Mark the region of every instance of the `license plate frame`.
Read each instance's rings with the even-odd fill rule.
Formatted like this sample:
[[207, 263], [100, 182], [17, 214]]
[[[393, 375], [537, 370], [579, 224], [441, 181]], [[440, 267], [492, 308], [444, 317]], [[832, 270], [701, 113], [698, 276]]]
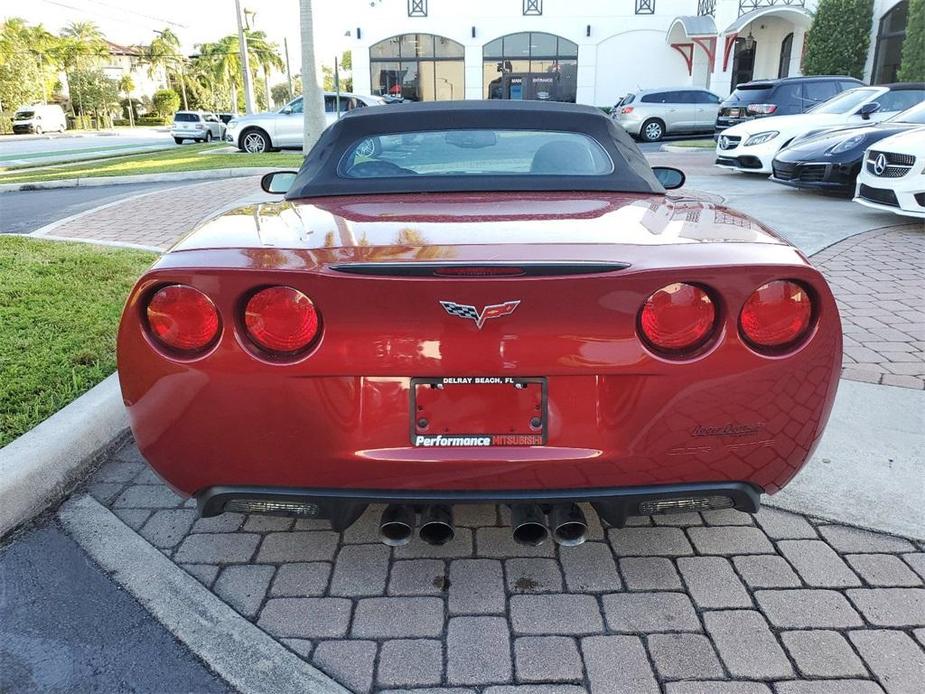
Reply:
[[[409, 436], [411, 445], [416, 448], [472, 448], [530, 446], [546, 446], [548, 435], [548, 385], [546, 377], [519, 377], [480, 376], [476, 377], [416, 377], [411, 379], [410, 396]], [[442, 395], [446, 401], [444, 408], [454, 400], [446, 395], [452, 391], [457, 398], [460, 394], [472, 396], [467, 404], [471, 407], [473, 399], [478, 403], [479, 391], [493, 392], [510, 402], [517, 401], [518, 409], [508, 416], [508, 420], [491, 431], [491, 427], [485, 427], [485, 431], [450, 430], [445, 412], [436, 404]], [[423, 417], [428, 419], [428, 426], [421, 428], [418, 422]], [[510, 423], [514, 418], [525, 420], [519, 425]], [[426, 388], [424, 398], [419, 395], [420, 388]], [[539, 427], [533, 425], [535, 417], [539, 417]], [[434, 396], [430, 391], [439, 391]], [[496, 400], [492, 405], [499, 406]]]

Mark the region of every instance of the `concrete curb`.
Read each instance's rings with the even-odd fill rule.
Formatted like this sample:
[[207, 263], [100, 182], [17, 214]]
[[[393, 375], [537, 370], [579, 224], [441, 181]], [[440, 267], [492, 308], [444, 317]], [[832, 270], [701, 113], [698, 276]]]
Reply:
[[86, 469], [128, 429], [128, 418], [123, 403], [117, 375], [113, 374], [83, 395], [0, 450], [0, 536], [37, 515], [63, 495], [71, 484], [78, 480]]
[[0, 184], [0, 193], [21, 191], [103, 186], [160, 182], [207, 180], [213, 180], [262, 175], [279, 169], [272, 167], [240, 167], [236, 168], [153, 174], [146, 174], [106, 177], [91, 177], [24, 183]]
[[710, 152], [712, 148], [690, 147], [686, 147], [677, 145], [663, 144], [659, 151], [678, 153], [695, 153]]
[[139, 536], [107, 509], [88, 496], [80, 496], [66, 502], [58, 512], [58, 517], [68, 533], [118, 584], [130, 593], [162, 624], [222, 678], [243, 694], [304, 694], [349, 694], [348, 690], [291, 652], [235, 611]]

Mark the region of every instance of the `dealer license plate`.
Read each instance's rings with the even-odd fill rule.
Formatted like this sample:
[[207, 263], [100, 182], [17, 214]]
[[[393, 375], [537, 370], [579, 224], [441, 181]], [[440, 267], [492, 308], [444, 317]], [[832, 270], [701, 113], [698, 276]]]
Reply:
[[546, 444], [547, 422], [547, 385], [544, 378], [492, 377], [445, 377], [441, 378], [412, 378], [411, 399], [411, 443], [417, 447], [456, 448], [511, 446], [537, 446]]

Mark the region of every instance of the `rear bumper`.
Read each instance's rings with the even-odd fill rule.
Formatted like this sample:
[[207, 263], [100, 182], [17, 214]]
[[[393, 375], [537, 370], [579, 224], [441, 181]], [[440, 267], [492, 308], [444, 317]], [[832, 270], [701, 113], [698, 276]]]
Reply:
[[[274, 487], [218, 486], [208, 488], [196, 495], [199, 512], [204, 517], [214, 516], [233, 509], [235, 501], [258, 501], [295, 502], [305, 504], [304, 517], [329, 519], [334, 529], [343, 530], [360, 516], [369, 504], [405, 504], [415, 506], [438, 504], [501, 504], [524, 503], [548, 504], [571, 503], [591, 503], [599, 515], [613, 527], [622, 527], [629, 516], [650, 515], [651, 511], [640, 507], [645, 502], [688, 499], [705, 500], [710, 497], [726, 497], [729, 507], [752, 514], [758, 511], [762, 490], [753, 484], [741, 482], [714, 482], [643, 486], [638, 487], [547, 490], [479, 490], [475, 491], [417, 490], [309, 489]], [[226, 508], [230, 501], [233, 508]]]

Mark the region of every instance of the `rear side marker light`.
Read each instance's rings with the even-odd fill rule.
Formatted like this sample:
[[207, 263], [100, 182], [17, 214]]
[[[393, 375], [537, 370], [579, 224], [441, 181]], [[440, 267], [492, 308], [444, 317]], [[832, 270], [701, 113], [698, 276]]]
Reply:
[[153, 294], [146, 308], [146, 316], [150, 333], [161, 344], [173, 350], [191, 353], [199, 352], [209, 346], [215, 339], [219, 330], [220, 322], [217, 310], [208, 296], [196, 289], [185, 285], [176, 284], [163, 287]]
[[712, 334], [717, 317], [716, 308], [706, 291], [697, 286], [684, 283], [676, 283], [662, 288], [650, 295], [644, 303], [639, 315], [639, 324], [643, 339], [657, 351], [678, 355], [691, 352], [704, 344]]
[[746, 301], [740, 313], [740, 329], [744, 339], [751, 345], [760, 351], [775, 351], [784, 349], [797, 343], [807, 332], [811, 324], [813, 309], [812, 300], [806, 288], [800, 284], [789, 280], [775, 280], [756, 289]]
[[312, 301], [303, 293], [291, 287], [277, 286], [260, 290], [250, 297], [244, 310], [244, 325], [248, 335], [258, 347], [273, 353], [294, 354], [308, 347], [317, 335], [319, 327], [319, 316]]

